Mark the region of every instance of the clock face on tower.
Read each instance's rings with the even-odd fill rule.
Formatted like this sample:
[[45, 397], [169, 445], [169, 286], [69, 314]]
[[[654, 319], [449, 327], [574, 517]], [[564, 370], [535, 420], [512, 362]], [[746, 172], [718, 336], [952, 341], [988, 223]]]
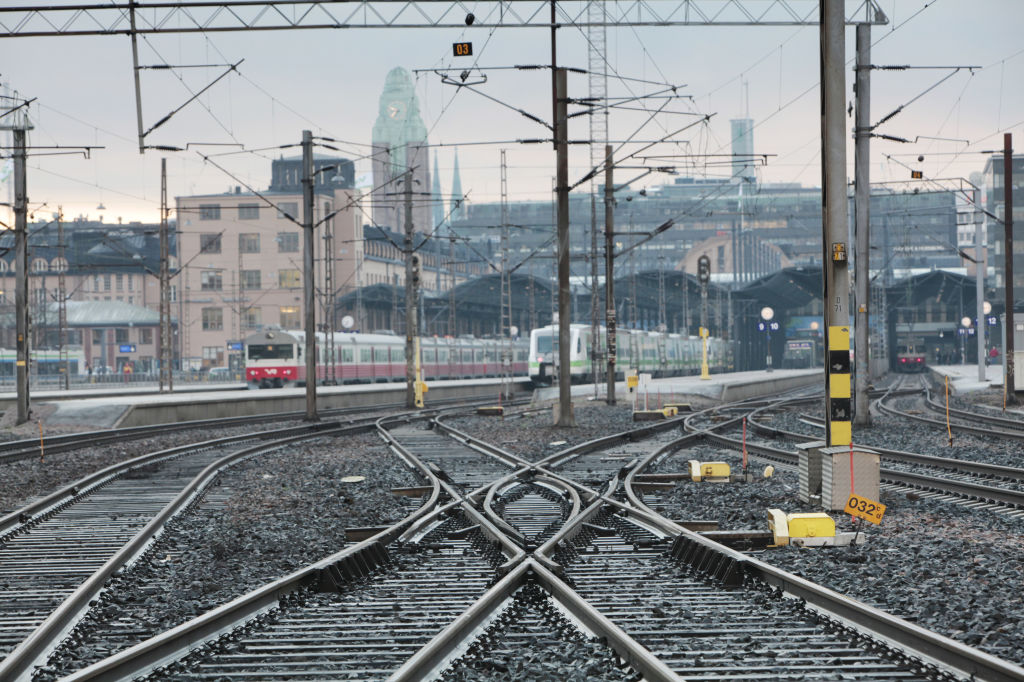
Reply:
[[398, 120], [404, 119], [406, 114], [406, 108], [404, 102], [397, 100], [387, 104], [386, 111], [390, 118]]

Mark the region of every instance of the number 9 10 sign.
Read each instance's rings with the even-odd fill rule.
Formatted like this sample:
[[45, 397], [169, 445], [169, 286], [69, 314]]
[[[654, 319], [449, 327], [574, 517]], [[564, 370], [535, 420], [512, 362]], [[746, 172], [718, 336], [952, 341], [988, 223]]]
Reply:
[[851, 495], [848, 500], [844, 508], [844, 512], [858, 518], [866, 520], [877, 525], [880, 524], [886, 508], [884, 504], [856, 495]]

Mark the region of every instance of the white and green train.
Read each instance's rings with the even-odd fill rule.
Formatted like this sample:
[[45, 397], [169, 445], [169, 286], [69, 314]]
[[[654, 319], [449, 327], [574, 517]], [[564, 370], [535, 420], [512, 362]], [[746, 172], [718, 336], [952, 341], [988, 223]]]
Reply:
[[[696, 374], [700, 372], [702, 359], [702, 341], [699, 337], [634, 330], [618, 330], [616, 334], [616, 378], [621, 378], [630, 370], [661, 376]], [[530, 340], [529, 376], [536, 385], [549, 385], [557, 375], [556, 364], [558, 356], [558, 327], [552, 325], [532, 330]], [[591, 326], [573, 323], [570, 327], [570, 374], [573, 381], [591, 381], [593, 374], [590, 357], [591, 347]], [[718, 338], [708, 338], [708, 364], [712, 372], [733, 371], [733, 343]], [[603, 352], [606, 345], [606, 329], [598, 326], [598, 348]], [[603, 356], [598, 362], [604, 363]]]

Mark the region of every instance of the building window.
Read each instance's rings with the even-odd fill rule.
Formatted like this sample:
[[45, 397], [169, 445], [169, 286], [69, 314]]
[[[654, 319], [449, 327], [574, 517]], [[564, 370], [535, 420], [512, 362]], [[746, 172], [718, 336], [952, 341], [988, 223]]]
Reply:
[[177, 294], [177, 285], [171, 285], [170, 287], [169, 298], [170, 302], [177, 302], [178, 299]]
[[144, 345], [149, 345], [153, 343], [153, 329], [149, 328], [141, 328], [140, 331], [140, 343]]
[[298, 288], [302, 287], [301, 274], [298, 269], [283, 269], [279, 271], [279, 286], [286, 289], [293, 288]]
[[127, 279], [127, 287], [129, 291], [135, 290], [134, 289], [134, 278], [132, 274], [128, 274]]
[[208, 291], [218, 291], [222, 290], [222, 273], [219, 271], [201, 271], [201, 290]]
[[253, 233], [247, 234], [239, 234], [239, 249], [242, 254], [255, 254], [260, 252], [260, 245], [259, 234]]
[[200, 220], [219, 220], [221, 216], [221, 208], [219, 204], [199, 204], [199, 214]]
[[261, 314], [261, 308], [255, 307], [243, 309], [242, 318], [242, 324], [245, 329], [260, 329], [262, 325]]
[[126, 328], [115, 328], [115, 343], [120, 344], [129, 344], [129, 330]]
[[32, 272], [39, 273], [47, 272], [49, 269], [49, 265], [46, 259], [41, 258], [33, 259], [31, 270]]
[[92, 329], [92, 341], [93, 345], [102, 345], [104, 342], [104, 329]]
[[219, 331], [223, 330], [223, 313], [221, 308], [202, 308], [202, 329], [205, 331]]
[[100, 291], [100, 275], [94, 275], [93, 280], [92, 291], [96, 292]]
[[104, 277], [104, 291], [111, 291], [111, 275], [107, 273]]
[[59, 257], [53, 260], [51, 269], [56, 272], [68, 272], [68, 263], [66, 259]]
[[281, 253], [294, 253], [299, 251], [299, 234], [296, 232], [281, 232], [277, 234], [278, 252]]
[[280, 326], [285, 329], [296, 329], [300, 327], [300, 311], [298, 306], [282, 306], [280, 309]]
[[221, 253], [221, 233], [205, 233], [200, 235], [200, 252], [217, 254]]
[[124, 278], [123, 274], [116, 274], [116, 287], [117, 291], [124, 291]]
[[242, 288], [246, 290], [257, 290], [261, 288], [261, 270], [241, 270], [241, 278]]
[[298, 202], [280, 202], [278, 205], [278, 212], [277, 214], [279, 219], [288, 219], [297, 220], [298, 216]]
[[240, 204], [238, 207], [238, 215], [239, 219], [246, 220], [259, 219], [259, 204]]

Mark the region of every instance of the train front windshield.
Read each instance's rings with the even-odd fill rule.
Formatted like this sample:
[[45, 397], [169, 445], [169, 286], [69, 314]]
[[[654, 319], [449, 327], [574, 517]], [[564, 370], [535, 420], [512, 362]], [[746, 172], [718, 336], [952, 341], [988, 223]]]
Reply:
[[552, 352], [554, 345], [553, 335], [550, 333], [542, 333], [536, 335], [536, 352], [543, 354]]
[[247, 358], [250, 360], [290, 360], [294, 358], [293, 351], [293, 346], [290, 344], [249, 344], [247, 351]]

